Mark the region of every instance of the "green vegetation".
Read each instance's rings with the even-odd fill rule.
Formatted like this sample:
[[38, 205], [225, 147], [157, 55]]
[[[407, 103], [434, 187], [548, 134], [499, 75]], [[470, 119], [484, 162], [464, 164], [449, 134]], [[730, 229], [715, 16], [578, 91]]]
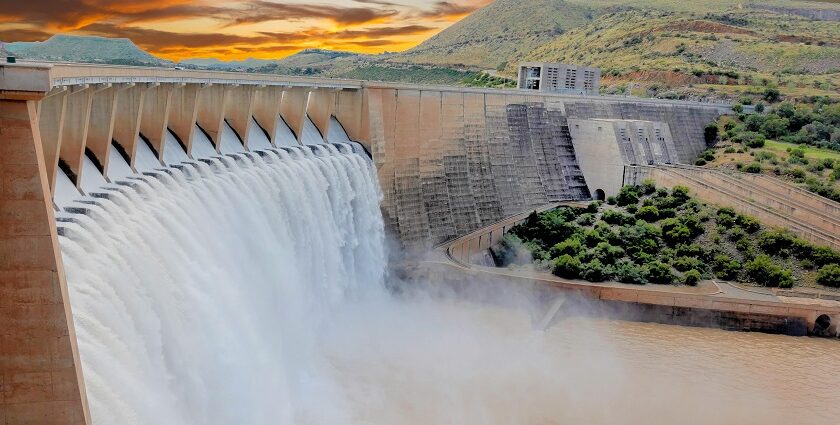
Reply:
[[[696, 285], [703, 279], [723, 279], [763, 286], [788, 288], [806, 282], [840, 288], [840, 252], [815, 246], [784, 231], [767, 229], [754, 218], [740, 214], [729, 208], [718, 208], [700, 203], [683, 186], [668, 190], [648, 181], [639, 186], [625, 186], [614, 199], [615, 206], [593, 203], [586, 208], [563, 207], [542, 213], [531, 214], [523, 224], [515, 227], [492, 250], [497, 263], [503, 267], [532, 262], [539, 268], [564, 278], [599, 282], [611, 280], [632, 284], [673, 284]], [[524, 249], [532, 254], [531, 260], [523, 260], [521, 255], [513, 254]]]
[[503, 88], [516, 88], [517, 85], [515, 80], [502, 77], [492, 76], [484, 72], [483, 72], [469, 76], [462, 81], [462, 84], [469, 87]]
[[840, 201], [840, 102], [827, 98], [815, 98], [806, 103], [794, 104], [786, 101], [778, 104], [765, 114], [738, 114], [733, 117], [722, 117], [717, 123], [719, 143], [716, 148], [704, 152], [694, 164], [699, 166], [722, 167], [732, 167], [743, 172], [768, 174], [791, 182], [814, 193], [836, 201]]

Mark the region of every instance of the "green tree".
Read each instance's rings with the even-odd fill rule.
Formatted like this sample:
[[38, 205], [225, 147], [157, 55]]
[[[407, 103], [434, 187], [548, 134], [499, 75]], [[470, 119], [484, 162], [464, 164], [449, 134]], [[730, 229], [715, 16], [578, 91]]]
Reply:
[[626, 260], [620, 260], [615, 267], [615, 279], [621, 283], [636, 284], [644, 285], [649, 282], [646, 277], [646, 270], [630, 261]]
[[636, 217], [647, 222], [654, 222], [658, 220], [659, 216], [659, 209], [655, 206], [651, 205], [649, 206], [644, 206], [640, 208], [636, 214]]
[[707, 144], [711, 145], [718, 139], [719, 129], [716, 123], [708, 124], [704, 129], [704, 137]]
[[583, 266], [580, 275], [584, 279], [591, 282], [602, 282], [609, 278], [609, 267], [604, 265], [601, 261], [596, 258]]

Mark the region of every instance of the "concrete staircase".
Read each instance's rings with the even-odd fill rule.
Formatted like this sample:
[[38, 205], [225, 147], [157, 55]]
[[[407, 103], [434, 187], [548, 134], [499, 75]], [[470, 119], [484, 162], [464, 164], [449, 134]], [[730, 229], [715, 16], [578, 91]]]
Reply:
[[741, 213], [753, 216], [770, 226], [788, 229], [798, 236], [815, 244], [840, 249], [840, 204], [813, 194], [770, 177], [740, 173], [729, 173], [721, 171], [687, 166], [628, 166], [625, 170], [625, 184], [637, 184], [646, 179], [652, 179], [659, 185], [670, 187], [680, 185], [688, 187], [694, 195], [706, 202], [729, 207]]

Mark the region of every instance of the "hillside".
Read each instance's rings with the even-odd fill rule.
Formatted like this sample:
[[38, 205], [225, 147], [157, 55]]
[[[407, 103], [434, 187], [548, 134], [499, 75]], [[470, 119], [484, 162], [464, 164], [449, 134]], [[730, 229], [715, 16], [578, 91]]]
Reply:
[[531, 0], [526, 2], [519, 0], [499, 0], [474, 13], [414, 48], [395, 56], [392, 60], [442, 65], [466, 65], [485, 69], [496, 68], [505, 61], [521, 56], [568, 30], [590, 22], [593, 18], [593, 12], [589, 7], [558, 0]]
[[43, 42], [15, 42], [6, 44], [7, 49], [21, 58], [41, 60], [99, 63], [160, 66], [168, 63], [137, 47], [131, 40], [119, 38], [109, 38], [86, 36], [55, 35]]
[[[708, 13], [700, 14], [651, 10], [632, 10], [606, 14], [591, 23], [572, 30], [518, 59], [528, 61], [573, 62], [600, 67], [605, 70], [605, 87], [621, 93], [625, 82], [637, 82], [648, 88], [657, 83], [649, 95], [658, 95], [658, 89], [682, 88], [698, 84], [701, 91], [727, 90], [727, 86], [763, 85], [765, 80], [790, 88], [809, 87], [808, 95], [836, 95], [836, 88], [840, 86], [840, 23], [831, 21], [815, 21], [805, 18], [754, 9], [744, 9], [723, 14]], [[680, 97], [681, 93], [669, 93], [674, 97]]]

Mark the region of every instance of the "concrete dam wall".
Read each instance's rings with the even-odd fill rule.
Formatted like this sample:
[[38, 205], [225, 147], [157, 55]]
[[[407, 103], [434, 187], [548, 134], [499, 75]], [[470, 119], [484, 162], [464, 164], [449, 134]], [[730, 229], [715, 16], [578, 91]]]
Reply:
[[66, 212], [58, 193], [90, 194], [102, 185], [183, 162], [232, 155], [256, 156], [255, 152], [292, 146], [297, 150], [311, 149], [308, 145], [356, 140], [371, 152], [385, 196], [382, 206], [388, 224], [406, 245], [427, 245], [448, 240], [504, 218], [556, 200], [587, 199], [619, 190], [625, 163], [689, 161], [703, 149], [702, 127], [729, 107], [720, 105], [619, 98], [534, 95], [525, 92], [391, 84], [268, 75], [109, 66], [23, 63], [0, 65], [0, 200], [0, 324], [0, 385], [4, 387], [0, 416], [6, 423], [91, 424], [57, 232], [56, 217]]
[[388, 224], [403, 242], [437, 244], [527, 210], [560, 200], [587, 200], [616, 193], [622, 185], [624, 166], [634, 164], [665, 164], [691, 162], [707, 147], [703, 135], [703, 128], [727, 110], [719, 105], [683, 104], [634, 99], [593, 98], [546, 95], [536, 96], [521, 93], [447, 88], [371, 88], [364, 92], [365, 129], [361, 141], [371, 148], [385, 196], [383, 206]]

